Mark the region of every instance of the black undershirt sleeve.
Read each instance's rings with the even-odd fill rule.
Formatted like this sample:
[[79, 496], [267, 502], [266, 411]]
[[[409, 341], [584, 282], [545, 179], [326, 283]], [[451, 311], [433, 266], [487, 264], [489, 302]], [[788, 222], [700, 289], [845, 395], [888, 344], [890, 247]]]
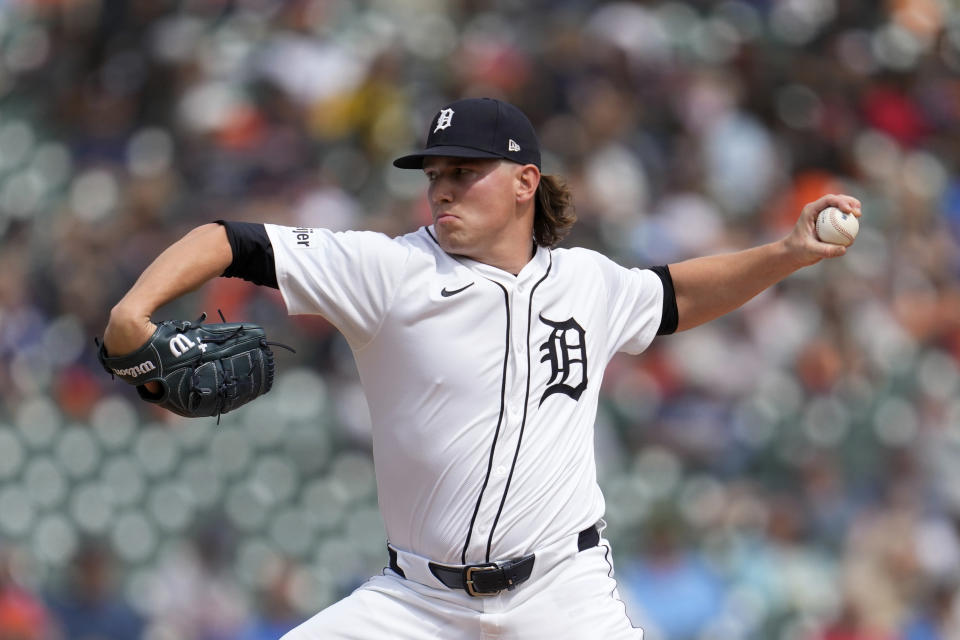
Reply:
[[678, 311], [676, 301], [676, 296], [672, 278], [667, 265], [649, 267], [649, 270], [653, 271], [660, 279], [662, 283], [664, 292], [663, 299], [663, 305], [660, 325], [656, 335], [665, 335], [674, 333], [677, 329], [678, 325]]
[[223, 273], [222, 277], [237, 277], [261, 285], [278, 288], [273, 248], [263, 224], [217, 220], [225, 229], [233, 254], [233, 261]]

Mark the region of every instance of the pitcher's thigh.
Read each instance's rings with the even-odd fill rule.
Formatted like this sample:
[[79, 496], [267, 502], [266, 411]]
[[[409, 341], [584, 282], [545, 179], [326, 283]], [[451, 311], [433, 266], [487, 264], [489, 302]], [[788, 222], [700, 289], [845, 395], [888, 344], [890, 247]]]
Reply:
[[620, 599], [615, 580], [611, 577], [612, 569], [606, 557], [607, 547], [601, 546], [580, 553], [544, 578], [543, 584], [530, 584], [534, 591], [510, 612], [511, 635], [503, 637], [513, 640], [642, 640], [644, 631], [633, 626]]
[[403, 580], [389, 576], [375, 576], [347, 597], [335, 603], [284, 635], [282, 640], [381, 640], [385, 638], [400, 640], [435, 640], [439, 638], [474, 638], [469, 626], [474, 623], [475, 612], [456, 607], [442, 601], [425, 597], [405, 586]]

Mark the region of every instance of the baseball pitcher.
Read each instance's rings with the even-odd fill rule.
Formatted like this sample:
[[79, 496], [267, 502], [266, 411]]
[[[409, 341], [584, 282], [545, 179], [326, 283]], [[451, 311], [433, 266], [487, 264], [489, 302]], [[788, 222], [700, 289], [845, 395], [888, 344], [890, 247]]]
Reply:
[[542, 175], [539, 141], [527, 117], [511, 104], [488, 98], [458, 100], [438, 110], [430, 125], [425, 149], [395, 160], [398, 168], [421, 170], [426, 176], [433, 223], [396, 239], [372, 232], [343, 232], [223, 221], [199, 227], [161, 253], [112, 311], [100, 355], [107, 369], [136, 385], [141, 396], [185, 415], [219, 415], [269, 390], [274, 363], [261, 328], [244, 324], [152, 323], [151, 316], [158, 307], [218, 276], [238, 277], [279, 289], [290, 314], [321, 314], [341, 331], [352, 348], [370, 407], [379, 502], [388, 537], [386, 567], [354, 592], [288, 633], [286, 640], [373, 639], [640, 639], [618, 595], [609, 546], [603, 535], [604, 499], [597, 484], [593, 427], [604, 369], [616, 352], [641, 353], [657, 335], [689, 329], [731, 311], [801, 267], [844, 254], [847, 248], [819, 241], [814, 230], [816, 214], [828, 205], [860, 217], [860, 202], [846, 195], [827, 195], [804, 207], [793, 230], [780, 241], [739, 252], [644, 269], [628, 269], [591, 250], [554, 248], [574, 223], [569, 191], [558, 177]]

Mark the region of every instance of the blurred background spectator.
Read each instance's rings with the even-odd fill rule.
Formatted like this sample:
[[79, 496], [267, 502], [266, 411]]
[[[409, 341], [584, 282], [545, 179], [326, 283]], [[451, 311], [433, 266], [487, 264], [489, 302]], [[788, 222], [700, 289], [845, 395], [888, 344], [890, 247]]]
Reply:
[[59, 624], [61, 637], [66, 639], [79, 640], [94, 638], [112, 639], [141, 637], [144, 625], [141, 618], [122, 597], [114, 593], [114, 564], [110, 551], [97, 541], [89, 541], [81, 544], [71, 560], [66, 577], [66, 583], [49, 596], [48, 605], [53, 616]]
[[56, 636], [55, 623], [41, 601], [33, 592], [32, 585], [24, 584], [24, 560], [22, 556], [8, 548], [0, 548], [0, 640], [53, 640]]
[[279, 356], [280, 375], [273, 393], [215, 423], [157, 413], [101, 371], [90, 338], [102, 332], [111, 306], [159, 251], [192, 227], [218, 218], [403, 233], [429, 221], [423, 177], [391, 169], [390, 159], [417, 144], [438, 104], [463, 96], [501, 96], [525, 109], [541, 133], [547, 172], [565, 175], [574, 189], [580, 221], [564, 245], [597, 248], [628, 266], [647, 266], [754, 245], [785, 234], [802, 204], [830, 190], [851, 193], [865, 202], [861, 233], [849, 256], [798, 273], [736, 313], [687, 334], [659, 339], [641, 358], [618, 357], [607, 370], [597, 428], [599, 465], [624, 601], [651, 640], [942, 640], [960, 637], [960, 223], [960, 9], [947, 0], [777, 0], [608, 2], [487, 0], [393, 2], [331, 0], [138, 1], [14, 0], [0, 4], [0, 548], [0, 638], [49, 638], [57, 625], [70, 637], [88, 623], [104, 638], [270, 638], [341, 596], [386, 564], [370, 454], [366, 406], [347, 345], [322, 318], [288, 318], [277, 293], [224, 279], [161, 310], [162, 317], [195, 317], [203, 310], [259, 322], [297, 348], [297, 356]]

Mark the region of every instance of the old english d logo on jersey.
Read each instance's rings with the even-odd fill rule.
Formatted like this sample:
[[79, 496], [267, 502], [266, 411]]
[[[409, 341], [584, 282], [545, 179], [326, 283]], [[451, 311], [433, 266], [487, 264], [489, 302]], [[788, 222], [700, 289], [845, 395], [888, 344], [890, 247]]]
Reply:
[[540, 400], [541, 405], [548, 396], [558, 393], [566, 394], [576, 402], [587, 386], [587, 359], [585, 341], [585, 331], [573, 317], [563, 321], [553, 321], [540, 314], [538, 318], [552, 329], [547, 341], [540, 346], [540, 351], [544, 352], [540, 362], [547, 362], [551, 368], [551, 376], [547, 387]]

